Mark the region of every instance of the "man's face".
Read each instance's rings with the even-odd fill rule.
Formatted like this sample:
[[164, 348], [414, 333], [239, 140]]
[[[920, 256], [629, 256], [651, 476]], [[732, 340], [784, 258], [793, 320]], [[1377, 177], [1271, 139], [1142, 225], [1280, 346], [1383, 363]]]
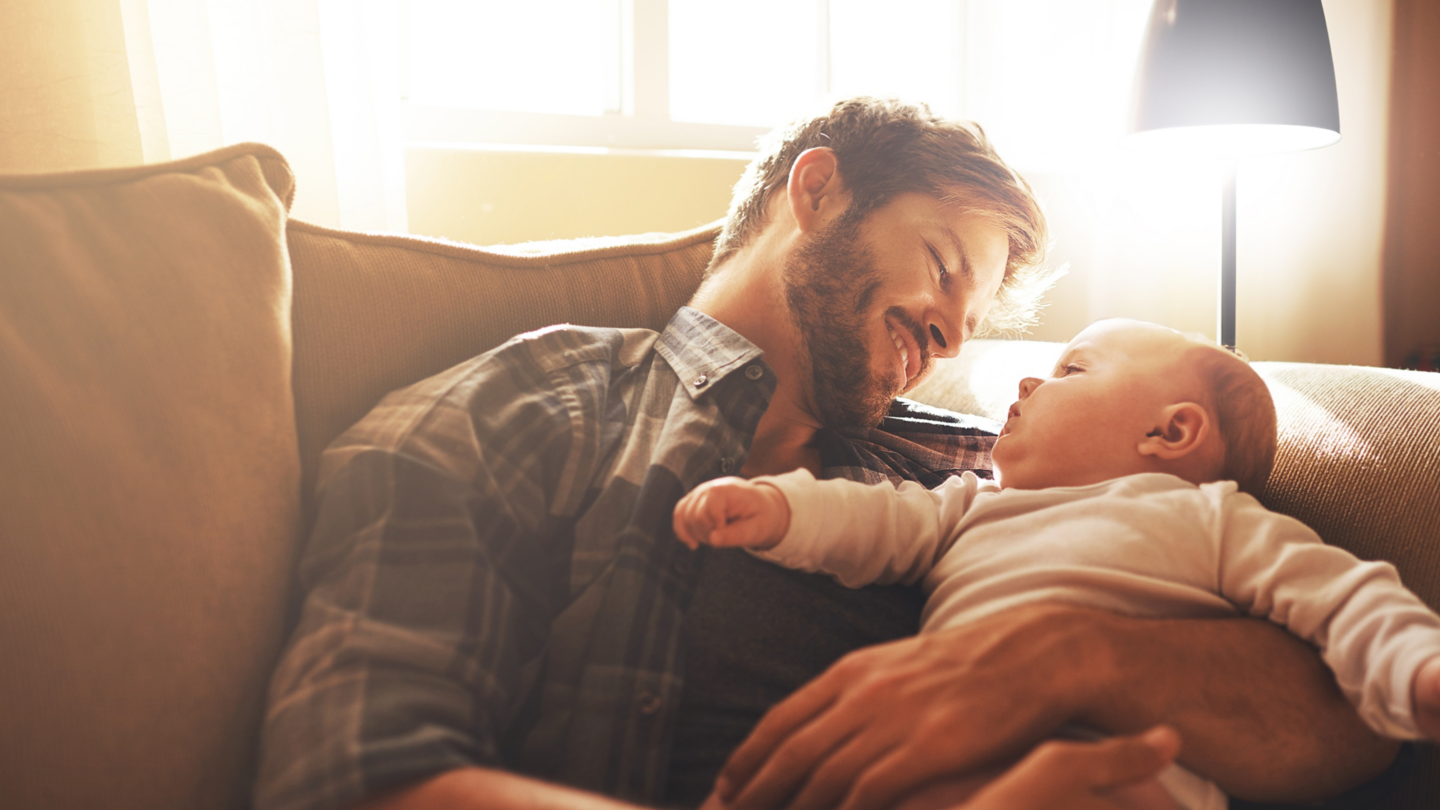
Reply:
[[809, 370], [811, 409], [828, 428], [867, 427], [879, 424], [894, 397], [914, 387], [931, 371], [934, 356], [953, 357], [987, 313], [1001, 284], [1009, 247], [1006, 233], [983, 216], [965, 212], [960, 204], [946, 205], [928, 194], [901, 194], [857, 226], [843, 217], [812, 238], [782, 270], [786, 296], [804, 343], [800, 361]]
[[1149, 469], [1138, 448], [1149, 432], [1163, 426], [1162, 412], [1171, 403], [1195, 400], [1199, 384], [1190, 364], [1184, 362], [1185, 351], [1199, 345], [1172, 329], [1133, 321], [1109, 320], [1090, 325], [1067, 345], [1048, 379], [1027, 378], [1020, 383], [1018, 401], [1013, 404], [992, 456], [1001, 485], [1007, 488], [1035, 489], [1057, 486], [1084, 486]]

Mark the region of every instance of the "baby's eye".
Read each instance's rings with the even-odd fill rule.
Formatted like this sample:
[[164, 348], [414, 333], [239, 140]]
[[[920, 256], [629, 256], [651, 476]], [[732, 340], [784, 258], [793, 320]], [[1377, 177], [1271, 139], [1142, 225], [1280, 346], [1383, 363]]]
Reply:
[[1067, 376], [1072, 373], [1080, 373], [1082, 370], [1079, 366], [1071, 364], [1072, 365], [1066, 365], [1061, 367], [1060, 374], [1057, 376]]

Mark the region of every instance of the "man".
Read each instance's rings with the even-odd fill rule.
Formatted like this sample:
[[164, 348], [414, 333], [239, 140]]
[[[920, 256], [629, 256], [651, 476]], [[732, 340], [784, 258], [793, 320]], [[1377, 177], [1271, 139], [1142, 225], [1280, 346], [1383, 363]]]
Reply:
[[[683, 492], [718, 475], [776, 473], [804, 466], [821, 475], [934, 484], [960, 469], [986, 469], [991, 436], [960, 418], [893, 401], [982, 327], [1030, 313], [1046, 229], [1032, 194], [975, 129], [893, 102], [856, 98], [775, 135], [741, 181], [706, 282], [663, 332], [559, 327], [530, 334], [389, 397], [328, 449], [322, 465], [318, 522], [299, 566], [305, 600], [299, 624], [272, 680], [256, 802], [268, 808], [483, 806], [576, 808], [700, 803], [728, 753], [769, 706], [822, 671], [826, 673], [771, 711], [722, 776], [720, 792], [746, 806], [885, 807], [938, 779], [1013, 760], [1069, 720], [1123, 735], [1166, 721], [1180, 730], [1187, 764], [1239, 797], [1305, 799], [1338, 791], [1384, 768], [1395, 748], [1366, 732], [1311, 649], [1259, 621], [1149, 622], [1063, 608], [1018, 611], [955, 631], [912, 639], [921, 598], [903, 588], [854, 591], [723, 553], [694, 554], [672, 537], [669, 514]], [[856, 646], [884, 641], [829, 667]]]

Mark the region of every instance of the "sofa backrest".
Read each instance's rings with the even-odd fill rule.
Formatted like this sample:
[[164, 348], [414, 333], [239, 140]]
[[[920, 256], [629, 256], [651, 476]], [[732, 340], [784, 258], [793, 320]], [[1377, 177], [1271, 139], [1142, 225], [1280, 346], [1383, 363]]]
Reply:
[[308, 508], [321, 450], [393, 389], [413, 383], [496, 346], [517, 334], [557, 323], [661, 329], [698, 287], [719, 230], [718, 223], [678, 234], [652, 234], [487, 248], [413, 236], [364, 234], [332, 230], [292, 221], [286, 237], [294, 270], [295, 397], [305, 499]]

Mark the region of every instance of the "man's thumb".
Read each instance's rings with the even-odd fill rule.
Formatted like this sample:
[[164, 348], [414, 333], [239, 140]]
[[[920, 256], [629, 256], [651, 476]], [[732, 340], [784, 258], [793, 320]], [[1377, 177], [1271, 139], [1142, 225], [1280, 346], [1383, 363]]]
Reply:
[[1173, 761], [1180, 751], [1181, 741], [1177, 731], [1168, 725], [1158, 725], [1139, 734], [1108, 739], [1094, 745], [1093, 783], [1096, 788], [1105, 789], [1116, 788], [1139, 782], [1152, 777]]

